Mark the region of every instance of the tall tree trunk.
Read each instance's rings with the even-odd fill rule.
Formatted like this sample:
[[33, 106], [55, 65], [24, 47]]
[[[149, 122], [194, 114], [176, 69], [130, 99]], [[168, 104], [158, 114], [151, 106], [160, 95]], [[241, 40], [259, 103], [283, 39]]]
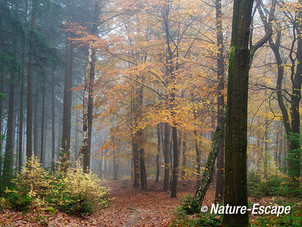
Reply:
[[159, 158], [160, 158], [161, 142], [161, 130], [160, 130], [161, 128], [159, 123], [157, 126], [157, 147], [156, 162], [156, 174], [155, 183], [158, 183], [159, 179], [160, 171], [160, 163]]
[[147, 176], [145, 162], [145, 152], [144, 143], [145, 145], [144, 133], [143, 129], [139, 129], [139, 131], [137, 132], [140, 139], [139, 138], [140, 144], [139, 152], [140, 156], [140, 172], [141, 186], [141, 190], [146, 190], [147, 188]]
[[138, 188], [140, 185], [140, 162], [139, 153], [139, 149], [138, 145], [136, 141], [135, 135], [132, 135], [132, 141], [133, 159], [133, 175], [134, 179], [133, 186], [134, 188]]
[[186, 157], [187, 153], [186, 155], [187, 150], [186, 139], [186, 133], [184, 133], [183, 139], [182, 154], [182, 170], [181, 174], [183, 178], [184, 177], [186, 172], [186, 163], [187, 159]]
[[[84, 171], [89, 171], [90, 167], [91, 142], [93, 123], [92, 125], [93, 117], [93, 90], [95, 75], [96, 52], [95, 46], [94, 48], [92, 44], [89, 46], [88, 61], [88, 65], [86, 71], [86, 75], [84, 95], [84, 102], [87, 102], [87, 107], [84, 103], [84, 108], [87, 108], [87, 110], [84, 109], [83, 133], [83, 141], [81, 149], [81, 153], [83, 156], [83, 165]], [[94, 25], [93, 23], [91, 35], [97, 36], [98, 31], [98, 27], [99, 15], [100, 9], [99, 2], [95, 2]]]
[[29, 39], [29, 50], [28, 71], [28, 77], [27, 98], [27, 132], [26, 153], [27, 159], [32, 157], [31, 156], [33, 155], [32, 150], [32, 99], [33, 81], [34, 61], [34, 31], [36, 27], [36, 12], [38, 5], [38, 0], [33, 0], [32, 3], [32, 8], [31, 27]]
[[167, 122], [166, 124], [165, 122], [165, 126], [164, 131], [165, 129], [164, 136], [164, 148], [163, 152], [164, 158], [164, 182], [163, 191], [168, 191], [169, 187], [170, 171], [169, 172], [170, 168], [170, 127]]
[[52, 145], [51, 162], [51, 170], [54, 174], [55, 170], [55, 152], [56, 148], [55, 137], [55, 70], [56, 66], [53, 66], [52, 71], [52, 84], [51, 89], [52, 97], [51, 101], [52, 111]]
[[44, 64], [42, 71], [44, 72], [42, 73], [44, 77], [43, 80], [43, 88], [42, 105], [42, 111], [41, 128], [41, 160], [40, 158], [43, 167], [45, 167], [45, 159], [44, 142], [44, 137], [45, 117], [45, 97], [46, 89], [45, 82], [46, 84], [45, 71], [45, 66]]
[[75, 122], [76, 120], [75, 129], [75, 145], [74, 150], [75, 156], [75, 160], [78, 160], [79, 156], [79, 150], [78, 146], [79, 142], [79, 136], [78, 121], [79, 121], [78, 119], [78, 115], [76, 112], [76, 118]]
[[200, 186], [201, 174], [200, 176], [201, 164], [201, 160], [199, 146], [197, 135], [197, 133], [195, 129], [194, 132], [195, 140], [195, 144], [196, 160], [196, 186], [197, 188]]
[[[229, 61], [228, 84], [228, 97], [227, 102], [226, 125], [225, 161], [224, 204], [232, 206], [248, 206], [247, 193], [247, 120], [248, 86], [250, 58], [250, 51], [248, 47], [250, 32], [251, 16], [253, 4], [253, 0], [235, 0], [234, 3], [232, 29], [232, 35]], [[223, 226], [248, 226], [248, 212], [244, 214], [224, 214], [223, 221]]]
[[[71, 125], [71, 117], [72, 95], [72, 90], [71, 92], [72, 84], [72, 77], [73, 71], [72, 73], [73, 57], [73, 47], [71, 39], [70, 41], [71, 36], [71, 32], [67, 32], [66, 39], [66, 62], [65, 75], [64, 98], [63, 121], [63, 129], [62, 142], [61, 161], [63, 165], [64, 172], [69, 165], [68, 163], [70, 160], [70, 145]], [[67, 22], [71, 24], [71, 1], [68, 1], [67, 10], [68, 17]]]
[[[3, 161], [2, 156], [3, 158], [2, 149], [2, 144], [4, 137], [2, 133], [2, 125], [3, 117], [2, 113], [3, 103], [3, 86], [4, 78], [3, 80], [4, 74], [4, 70], [3, 65], [1, 62], [0, 69], [0, 179], [2, 176], [2, 165]], [[0, 32], [0, 45], [1, 50], [3, 49], [5, 44], [4, 43], [4, 37], [2, 37], [2, 32]], [[2, 20], [3, 22], [1, 15], [0, 17], [0, 31], [2, 31]]]
[[39, 139], [39, 125], [38, 127], [40, 113], [39, 109], [40, 97], [40, 91], [38, 78], [36, 78], [35, 95], [35, 102], [34, 119], [34, 126], [33, 124], [34, 132], [34, 155], [37, 157], [39, 157], [39, 142], [38, 137]]
[[[215, 4], [216, 6], [216, 20], [217, 42], [218, 49], [217, 58], [217, 76], [218, 80], [217, 95], [217, 126], [219, 120], [223, 115], [225, 103], [224, 100], [225, 74], [224, 61], [224, 45], [223, 38], [222, 15], [222, 11], [221, 0], [216, 0]], [[223, 125], [222, 136], [220, 142], [219, 151], [217, 155], [217, 171], [216, 184], [215, 203], [222, 203], [223, 199], [224, 181], [224, 144], [225, 130]]]
[[177, 134], [177, 127], [173, 125], [172, 130], [173, 150], [173, 166], [172, 177], [171, 194], [171, 198], [176, 198], [177, 196], [177, 187], [179, 164], [179, 159], [178, 144], [177, 139], [178, 141]]
[[[26, 56], [26, 50], [27, 40], [24, 36], [23, 42], [22, 57], [22, 69], [21, 78], [20, 97], [20, 108], [19, 115], [20, 120], [19, 129], [19, 161], [18, 163], [19, 167], [19, 171], [21, 171], [21, 168], [23, 160], [23, 123], [24, 117], [23, 113], [24, 105], [24, 88], [25, 74], [26, 66], [25, 68]], [[27, 25], [27, 19], [28, 13], [27, 15], [28, 7], [28, 0], [26, 0], [25, 3], [25, 14], [24, 23], [26, 27]]]
[[[13, 169], [13, 160], [14, 138], [14, 124], [15, 116], [14, 112], [15, 96], [15, 81], [17, 70], [16, 71], [17, 59], [17, 41], [16, 36], [13, 36], [13, 44], [12, 42], [13, 48], [12, 46], [13, 52], [13, 59], [11, 62], [10, 70], [9, 91], [9, 101], [7, 125], [6, 147], [5, 151], [3, 169], [4, 176], [4, 180], [8, 183], [9, 183], [10, 178], [13, 173], [12, 171]], [[18, 18], [19, 2], [17, 2], [15, 6], [15, 17]]]
[[291, 119], [292, 135], [290, 135], [290, 150], [288, 156], [288, 162], [289, 170], [288, 172], [292, 182], [293, 182], [293, 187], [298, 188], [300, 183], [301, 160], [300, 127], [300, 105], [301, 95], [302, 73], [302, 14], [302, 0], [298, 0], [299, 6], [296, 12], [296, 28], [298, 36], [297, 37], [298, 41], [297, 52], [297, 65], [296, 72], [293, 78], [292, 83], [291, 108], [290, 106]]
[[[14, 146], [13, 148], [14, 142], [14, 126], [13, 128], [14, 122], [14, 105], [15, 79], [15, 75], [16, 71], [14, 69], [14, 64], [16, 64], [15, 59], [14, 59], [12, 63], [10, 75], [10, 79], [9, 84], [10, 84], [9, 89], [9, 103], [8, 101], [9, 106], [8, 113], [7, 126], [6, 145], [4, 157], [3, 170], [4, 176], [6, 183], [9, 183], [10, 177], [12, 176], [13, 164], [13, 152]], [[14, 57], [16, 57], [16, 49], [16, 40], [14, 40]]]
[[118, 163], [116, 154], [116, 150], [114, 150], [113, 153], [113, 179], [116, 180], [118, 179]]
[[137, 80], [141, 80], [141, 84], [137, 83], [133, 91], [134, 96], [132, 99], [131, 111], [133, 116], [133, 130], [135, 131], [132, 137], [132, 141], [134, 168], [134, 187], [139, 187], [139, 177], [140, 181], [141, 189], [143, 190], [147, 189], [147, 177], [145, 163], [145, 148], [144, 130], [138, 127], [142, 116], [142, 112], [144, 96], [144, 89], [143, 85], [145, 80], [144, 76], [140, 75], [136, 77]]
[[[267, 171], [268, 165], [268, 121], [266, 117], [265, 119], [265, 124], [264, 139], [263, 137], [264, 141], [264, 152], [263, 150], [264, 158], [263, 156], [264, 164], [263, 162], [264, 168], [264, 177], [267, 178], [267, 173], [268, 175]], [[267, 112], [266, 115], [267, 117]]]
[[[2, 146], [2, 142], [4, 138], [3, 134], [2, 133], [2, 122], [3, 118], [2, 113], [2, 107], [3, 109], [2, 105], [3, 99], [4, 98], [0, 97], [0, 177], [2, 177], [2, 167], [3, 161]], [[3, 78], [4, 76], [3, 69], [1, 66], [0, 77], [0, 93], [3, 94], [3, 80], [4, 82]]]

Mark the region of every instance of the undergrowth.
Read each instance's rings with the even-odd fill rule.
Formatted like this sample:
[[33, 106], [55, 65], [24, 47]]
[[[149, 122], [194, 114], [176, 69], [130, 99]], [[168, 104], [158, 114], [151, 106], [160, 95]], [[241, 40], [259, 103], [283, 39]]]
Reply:
[[13, 180], [14, 187], [6, 189], [4, 198], [0, 198], [0, 209], [10, 208], [18, 211], [35, 210], [54, 210], [56, 209], [65, 213], [80, 216], [86, 214], [91, 213], [107, 206], [108, 203], [107, 192], [106, 188], [100, 186], [100, 182], [96, 175], [90, 172], [85, 174], [79, 162], [76, 162], [75, 167], [70, 167], [61, 172], [60, 169], [56, 175], [51, 174], [44, 169], [37, 158], [33, 157], [25, 163], [20, 174]]

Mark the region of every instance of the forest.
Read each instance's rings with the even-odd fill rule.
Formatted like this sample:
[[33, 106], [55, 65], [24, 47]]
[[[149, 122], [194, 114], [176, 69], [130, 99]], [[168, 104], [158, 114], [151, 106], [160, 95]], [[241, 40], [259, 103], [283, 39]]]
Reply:
[[302, 39], [302, 0], [0, 0], [0, 226], [282, 226], [302, 226], [301, 127]]

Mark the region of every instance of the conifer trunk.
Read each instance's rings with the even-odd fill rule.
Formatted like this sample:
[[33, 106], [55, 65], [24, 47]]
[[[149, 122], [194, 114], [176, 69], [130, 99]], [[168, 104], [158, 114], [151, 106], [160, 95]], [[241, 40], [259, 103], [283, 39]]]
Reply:
[[36, 12], [38, 4], [38, 0], [33, 0], [32, 3], [32, 10], [31, 27], [29, 39], [29, 50], [28, 71], [28, 77], [27, 98], [27, 128], [26, 135], [27, 133], [26, 144], [26, 153], [27, 159], [31, 157], [33, 153], [32, 152], [32, 100], [33, 80], [34, 60], [34, 31], [36, 27]]
[[[66, 37], [66, 61], [65, 74], [64, 97], [63, 122], [62, 146], [61, 155], [60, 153], [61, 159], [62, 164], [63, 162], [63, 170], [65, 171], [67, 166], [65, 166], [70, 160], [70, 146], [71, 124], [71, 117], [72, 95], [72, 90], [71, 92], [72, 84], [72, 78], [73, 70], [72, 72], [73, 58], [73, 47], [71, 39], [70, 41], [71, 36], [71, 32], [67, 32]], [[67, 10], [68, 17], [67, 22], [71, 24], [71, 13], [72, 15], [71, 6], [71, 1], [68, 1]]]

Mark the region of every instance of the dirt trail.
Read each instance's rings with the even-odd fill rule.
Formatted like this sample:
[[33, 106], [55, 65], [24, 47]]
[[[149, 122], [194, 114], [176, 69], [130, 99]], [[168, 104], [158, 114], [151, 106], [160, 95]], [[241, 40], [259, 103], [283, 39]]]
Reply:
[[[170, 192], [162, 192], [162, 184], [152, 181], [148, 182], [149, 190], [143, 191], [133, 188], [131, 180], [120, 180], [116, 181], [110, 180], [105, 180], [101, 183], [110, 189], [110, 204], [107, 208], [84, 218], [69, 216], [63, 213], [58, 212], [55, 217], [51, 217], [47, 220], [48, 226], [68, 226], [72, 227], [81, 226], [116, 226], [120, 227], [145, 226], [167, 226], [173, 220], [173, 213], [181, 200], [186, 195], [195, 193], [195, 189], [190, 185], [184, 182], [179, 182], [178, 198], [174, 199], [170, 198]], [[8, 211], [2, 211], [0, 214], [0, 226], [39, 226], [38, 221], [34, 218], [32, 213], [24, 216], [20, 212]], [[210, 204], [214, 197], [214, 190], [211, 186], [206, 198], [206, 204]]]

